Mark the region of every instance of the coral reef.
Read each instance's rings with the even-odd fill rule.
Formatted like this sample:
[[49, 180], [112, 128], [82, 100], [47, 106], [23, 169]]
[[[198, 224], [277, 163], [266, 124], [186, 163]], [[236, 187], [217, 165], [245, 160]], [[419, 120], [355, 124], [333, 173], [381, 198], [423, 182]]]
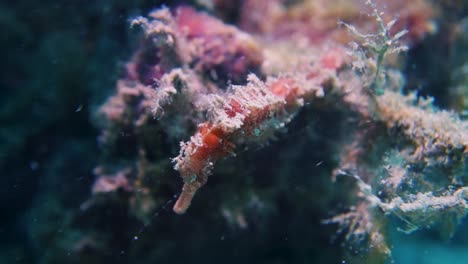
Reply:
[[[377, 247], [386, 254], [390, 253], [383, 235], [374, 227], [379, 210], [371, 209], [378, 206], [382, 213], [396, 215], [412, 228], [433, 225], [424, 221], [436, 222], [435, 211], [452, 210], [461, 213], [454, 215], [456, 223], [464, 216], [466, 209], [464, 188], [452, 189], [451, 184], [463, 184], [468, 132], [465, 124], [451, 113], [434, 111], [431, 101], [412, 102], [418, 100], [414, 95], [404, 96], [398, 92], [402, 87], [402, 80], [397, 71], [387, 70], [388, 55], [406, 50], [406, 45], [413, 44], [432, 29], [430, 8], [423, 0], [407, 6], [402, 2], [396, 2], [386, 9], [385, 16], [377, 10], [379, 3], [368, 2], [370, 19], [352, 20], [357, 10], [367, 10], [355, 4], [354, 9], [331, 9], [318, 3], [305, 1], [305, 7], [293, 6], [286, 10], [277, 10], [279, 3], [260, 4], [247, 1], [246, 8], [267, 10], [257, 22], [248, 21], [251, 17], [242, 17], [244, 28], [257, 34], [250, 36], [188, 7], [181, 7], [170, 14], [168, 10], [154, 11], [149, 18], [137, 18], [132, 24], [142, 25], [146, 40], [131, 65], [129, 78], [118, 83], [125, 83], [121, 93], [142, 98], [138, 104], [144, 119], [149, 121], [151, 114], [158, 116], [158, 124], [166, 129], [176, 129], [164, 121], [169, 114], [171, 121], [183, 119], [193, 125], [189, 127], [177, 123], [178, 135], [186, 136], [195, 129], [190, 140], [181, 144], [180, 154], [173, 161], [184, 182], [182, 191], [174, 206], [174, 212], [183, 213], [188, 209], [194, 195], [207, 181], [217, 160], [227, 156], [235, 156], [236, 149], [252, 144], [269, 145], [306, 104], [320, 104], [322, 108], [333, 108], [337, 101], [341, 101], [346, 111], [357, 112], [362, 122], [371, 122], [369, 131], [357, 132], [351, 145], [346, 148], [335, 174], [355, 175], [369, 204], [361, 203], [359, 213], [335, 218], [330, 221], [350, 225], [350, 217], [354, 218], [350, 232], [357, 236], [369, 235], [372, 244], [381, 244]], [[387, 141], [377, 155], [393, 156], [379, 161], [365, 162], [369, 146], [364, 141], [376, 141], [375, 133], [387, 129]], [[120, 121], [121, 117], [115, 118], [114, 103], [116, 96], [102, 108], [109, 120]], [[428, 175], [440, 170], [451, 171], [446, 177], [450, 180], [424, 180]], [[152, 67], [145, 66], [148, 49], [159, 56]], [[346, 32], [331, 23], [339, 18], [346, 21], [344, 29], [352, 33], [345, 38]], [[368, 185], [357, 176], [361, 172], [365, 173], [367, 181], [374, 182], [377, 177], [382, 181]], [[246, 79], [246, 84], [225, 84], [227, 71], [234, 83]], [[169, 68], [165, 62], [171, 53], [178, 61]], [[259, 71], [261, 62], [263, 80], [253, 74], [247, 75], [248, 70]], [[430, 190], [445, 188], [446, 192], [437, 198]], [[369, 31], [381, 30], [374, 35], [358, 32], [357, 27]], [[378, 188], [385, 198], [373, 195], [372, 188]], [[277, 21], [278, 25], [261, 25], [262, 21]], [[291, 44], [292, 39], [299, 39], [304, 36], [300, 45]], [[388, 159], [402, 159], [396, 164], [387, 164]], [[349, 48], [344, 44], [354, 38], [356, 42]], [[140, 118], [134, 118], [138, 127], [143, 124]], [[400, 14], [398, 19], [390, 20], [392, 14]], [[267, 44], [274, 38], [280, 45]], [[313, 21], [303, 20], [305, 12]], [[147, 72], [151, 73], [152, 84], [148, 82]], [[281, 51], [285, 45], [289, 50]], [[404, 183], [405, 190], [399, 190]], [[320, 15], [310, 16], [315, 12]]]
[[[173, 263], [201, 260], [208, 262], [305, 263], [380, 263], [398, 259], [394, 252], [402, 252], [398, 239], [431, 236], [434, 243], [454, 238], [455, 243], [466, 245], [461, 227], [468, 210], [468, 122], [463, 119], [467, 104], [466, 43], [466, 5], [461, 1], [310, 0], [294, 1], [278, 0], [264, 1], [246, 0], [238, 1], [173, 1], [144, 15], [153, 3], [90, 5], [76, 21], [84, 30], [86, 37], [56, 33], [46, 34], [38, 49], [38, 63], [57, 55], [61, 60], [43, 68], [31, 65], [33, 76], [21, 100], [10, 100], [15, 94], [11, 87], [6, 93], [2, 114], [10, 121], [23, 118], [24, 124], [7, 122], [0, 135], [11, 138], [0, 145], [0, 154], [19, 153], [0, 162], [1, 169], [8, 170], [23, 152], [33, 153], [23, 157], [29, 174], [36, 176], [37, 193], [23, 217], [30, 247], [21, 247], [4, 258], [43, 263], [148, 263], [166, 261], [169, 255]], [[18, 28], [5, 32], [16, 40], [33, 34], [15, 16], [6, 14], [0, 21]], [[426, 72], [439, 70], [432, 64], [412, 70], [422, 56], [432, 61], [443, 55], [445, 46], [453, 53], [437, 76]], [[95, 21], [102, 10], [119, 14], [117, 35], [99, 35], [115, 26], [112, 18]], [[9, 86], [21, 83], [21, 78], [4, 70], [0, 80]], [[433, 53], [426, 48], [447, 36], [447, 41]], [[7, 56], [14, 72], [22, 64]], [[7, 179], [21, 175], [25, 169], [11, 171]], [[41, 125], [26, 129], [34, 119], [42, 119]], [[114, 69], [108, 65], [120, 65], [120, 74]], [[26, 108], [35, 110], [25, 119]], [[118, 64], [117, 57], [129, 61]], [[27, 249], [35, 253], [25, 258]], [[91, 60], [96, 53], [101, 59]]]
[[[466, 124], [453, 114], [436, 110], [431, 102], [418, 99], [415, 94], [401, 95], [403, 80], [398, 71], [390, 69], [397, 66], [390, 57], [407, 49], [433, 30], [431, 18], [434, 12], [423, 0], [407, 5], [399, 0], [386, 7], [385, 14], [377, 9], [380, 3], [368, 1], [364, 7], [355, 2], [350, 10], [345, 4], [335, 5], [341, 9], [331, 9], [336, 3], [323, 4], [305, 1], [302, 6], [295, 5], [286, 9], [278, 9], [280, 2], [260, 3], [246, 1], [245, 8], [268, 11], [262, 13], [262, 19], [243, 11], [241, 26], [255, 35], [242, 32], [208, 15], [183, 6], [171, 12], [166, 9], [155, 11], [147, 18], [139, 17], [131, 24], [141, 26], [145, 34], [142, 46], [127, 67], [127, 77], [119, 81], [119, 92], [104, 105], [101, 111], [110, 123], [104, 133], [106, 145], [115, 137], [115, 123], [121, 123], [135, 134], [136, 139], [150, 137], [137, 131], [162, 129], [171, 137], [182, 140], [192, 134], [189, 141], [180, 143], [180, 154], [172, 160], [184, 183], [182, 190], [172, 209], [179, 214], [186, 212], [199, 188], [205, 185], [217, 161], [253, 144], [262, 145], [273, 143], [276, 137], [287, 137], [287, 126], [305, 106], [310, 104], [357, 114], [356, 124], [369, 122], [367, 130], [357, 129], [350, 145], [344, 149], [339, 166], [335, 170], [335, 175], [351, 175], [358, 181], [359, 191], [365, 199], [358, 202], [357, 211], [333, 218], [329, 221], [348, 225], [350, 234], [363, 240], [368, 239], [381, 253], [390, 254], [383, 231], [385, 227], [377, 219], [389, 215], [395, 215], [409, 226], [405, 232], [411, 232], [422, 226], [429, 227], [438, 222], [451, 221], [458, 223], [466, 213], [466, 190], [462, 186], [467, 173], [465, 167], [468, 141]], [[357, 19], [358, 10], [370, 13], [367, 19]], [[344, 27], [335, 27], [337, 19], [342, 19]], [[370, 150], [371, 142], [380, 146], [379, 150]], [[244, 217], [239, 215], [241, 227], [246, 225]], [[140, 153], [148, 153], [147, 146], [141, 146]], [[432, 190], [447, 190], [436, 195]], [[451, 218], [444, 217], [442, 211], [447, 211]], [[392, 14], [399, 14], [399, 19], [392, 19]], [[374, 194], [374, 189], [379, 189], [379, 195]], [[300, 44], [291, 43], [300, 40]]]

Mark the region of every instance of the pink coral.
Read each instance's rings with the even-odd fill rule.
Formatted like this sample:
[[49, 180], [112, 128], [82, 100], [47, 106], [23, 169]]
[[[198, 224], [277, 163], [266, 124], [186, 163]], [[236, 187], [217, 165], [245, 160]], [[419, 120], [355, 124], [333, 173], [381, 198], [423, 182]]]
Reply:
[[262, 55], [258, 46], [254, 40], [248, 35], [231, 26], [226, 25], [219, 20], [203, 13], [197, 12], [193, 9], [188, 7], [181, 7], [177, 9], [175, 18], [178, 29], [185, 38], [193, 55], [190, 64], [193, 64], [196, 70], [209, 73], [210, 70], [215, 70], [217, 75], [224, 75], [229, 74], [233, 81], [237, 82], [244, 81], [248, 72], [257, 72], [262, 61]]
[[[376, 27], [373, 18], [367, 15], [372, 13], [365, 0], [310, 0], [298, 1], [288, 7], [283, 0], [264, 1], [248, 0], [242, 5], [243, 10], [241, 20], [241, 25], [244, 30], [277, 38], [294, 37], [298, 36], [305, 37], [312, 43], [318, 43], [332, 39], [347, 44], [351, 39], [342, 29], [336, 26], [338, 20], [353, 24], [369, 32], [375, 31]], [[401, 0], [387, 1], [379, 0], [374, 1], [383, 12], [383, 18], [386, 23], [398, 16], [398, 22], [392, 33], [398, 32], [406, 28], [411, 30], [408, 39], [410, 43], [418, 42], [426, 33], [436, 30], [432, 21], [436, 13], [428, 0], [405, 1]]]

